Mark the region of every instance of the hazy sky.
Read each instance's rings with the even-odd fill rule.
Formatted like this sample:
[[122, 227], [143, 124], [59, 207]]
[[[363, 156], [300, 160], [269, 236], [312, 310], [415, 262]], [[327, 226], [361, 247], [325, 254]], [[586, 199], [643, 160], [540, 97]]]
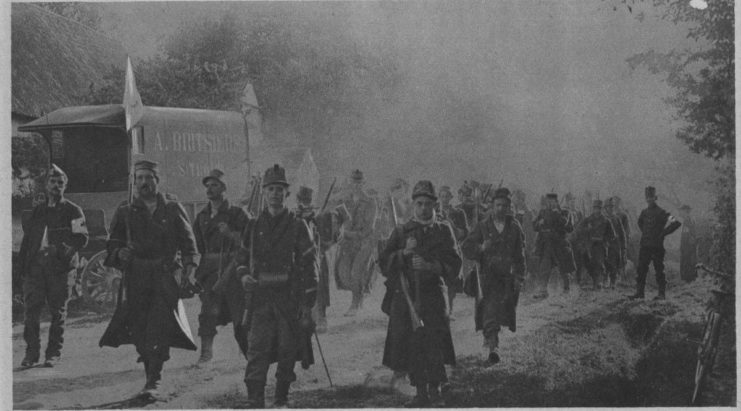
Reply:
[[295, 11], [294, 18], [331, 25], [335, 35], [350, 38], [369, 50], [380, 50], [394, 56], [405, 76], [398, 103], [369, 112], [363, 126], [338, 141], [332, 154], [339, 164], [337, 171], [362, 167], [370, 179], [385, 184], [395, 177], [428, 178], [456, 186], [465, 178], [497, 180], [501, 178], [537, 194], [555, 187], [558, 191], [591, 189], [606, 195], [619, 193], [640, 203], [645, 184], [656, 184], [662, 190], [666, 181], [676, 181], [675, 188], [684, 201], [703, 207], [703, 195], [696, 192], [712, 168], [712, 163], [688, 152], [686, 146], [674, 137], [673, 109], [660, 100], [670, 92], [661, 79], [642, 70], [632, 72], [625, 59], [648, 49], [664, 50], [692, 45], [686, 38], [687, 29], [658, 19], [659, 13], [647, 6], [636, 6], [630, 14], [623, 6], [616, 11], [610, 1], [589, 0], [549, 1], [515, 0], [511, 1], [467, 1], [387, 3], [283, 3], [275, 6], [262, 3], [105, 3], [103, 27], [116, 35], [133, 56], [146, 57], [156, 53], [159, 42], [184, 22], [219, 18], [224, 12], [246, 13], [278, 7]]

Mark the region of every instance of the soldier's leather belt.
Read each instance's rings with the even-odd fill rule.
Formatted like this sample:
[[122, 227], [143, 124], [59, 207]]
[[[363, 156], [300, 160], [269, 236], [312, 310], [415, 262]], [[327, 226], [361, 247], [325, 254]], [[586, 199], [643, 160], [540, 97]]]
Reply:
[[263, 288], [274, 288], [283, 287], [287, 285], [289, 280], [289, 274], [285, 272], [260, 272], [258, 275], [258, 287]]

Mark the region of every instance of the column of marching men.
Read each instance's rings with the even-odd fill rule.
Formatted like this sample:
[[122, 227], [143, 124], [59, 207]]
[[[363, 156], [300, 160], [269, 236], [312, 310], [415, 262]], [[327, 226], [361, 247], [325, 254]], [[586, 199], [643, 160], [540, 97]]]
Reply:
[[[214, 170], [202, 180], [208, 204], [198, 212], [192, 225], [181, 203], [159, 190], [160, 170], [157, 163], [145, 160], [135, 163], [132, 200], [123, 202], [112, 217], [105, 264], [124, 272], [117, 308], [99, 344], [103, 346], [134, 345], [147, 379], [140, 395], [156, 397], [170, 348], [196, 349], [181, 300], [198, 294], [201, 302], [197, 328], [201, 346], [197, 364], [211, 362], [217, 327], [233, 322], [234, 337], [247, 362], [244, 379], [250, 408], [264, 407], [267, 375], [271, 363], [277, 363], [274, 406], [287, 406], [296, 361], [307, 369], [314, 361], [311, 336], [327, 330], [326, 308], [330, 305], [330, 275], [339, 289], [353, 293], [346, 317], [355, 316], [379, 274], [385, 278], [386, 291], [380, 308], [389, 318], [382, 363], [394, 371], [394, 381], [408, 377], [417, 394], [408, 406], [419, 407], [444, 405], [443, 393], [447, 385], [446, 365], [456, 363], [450, 325], [456, 293], [464, 292], [475, 299], [475, 328], [482, 331], [489, 365], [500, 362], [499, 333], [503, 327], [516, 331], [516, 310], [521, 290], [529, 282], [534, 300], [548, 299], [551, 276], [557, 269], [563, 292], [569, 292], [575, 280], [583, 289], [611, 290], [619, 280], [625, 280], [629, 253], [636, 262], [636, 291], [630, 299], [644, 299], [648, 265], [653, 262], [658, 288], [657, 299], [665, 299], [664, 239], [682, 224], [656, 204], [656, 189], [645, 187], [646, 206], [636, 221], [641, 233], [637, 256], [631, 245], [630, 221], [618, 197], [591, 200], [591, 214], [576, 206], [576, 198], [568, 192], [560, 202], [556, 192], [543, 195], [539, 211], [529, 209], [524, 191], [467, 181], [457, 190], [459, 205], [452, 206], [452, 189], [423, 179], [412, 186], [398, 178], [384, 195], [365, 189], [363, 172], [354, 170], [342, 190], [332, 185], [320, 208], [314, 205], [313, 190], [299, 186], [296, 210], [288, 210], [284, 204], [292, 189], [283, 168], [276, 164], [257, 179], [248, 208], [229, 203], [223, 171]], [[69, 289], [64, 273], [76, 265], [77, 253], [87, 242], [88, 236], [82, 209], [63, 197], [68, 175], [53, 164], [46, 182], [47, 201], [36, 205], [24, 229], [21, 251], [22, 290], [15, 290], [14, 298], [24, 301], [26, 353], [20, 366], [34, 366], [40, 359], [39, 316], [45, 301], [52, 315], [44, 365], [52, 367], [60, 360]]]

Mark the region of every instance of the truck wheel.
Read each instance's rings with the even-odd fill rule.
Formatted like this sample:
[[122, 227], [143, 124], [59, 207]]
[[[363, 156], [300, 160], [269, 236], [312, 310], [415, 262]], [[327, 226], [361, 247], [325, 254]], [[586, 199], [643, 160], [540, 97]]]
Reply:
[[108, 267], [103, 264], [107, 256], [107, 251], [103, 250], [93, 256], [84, 267], [81, 280], [82, 295], [85, 302], [91, 305], [111, 310], [114, 309], [117, 303], [118, 289], [121, 283], [122, 273], [116, 268]]

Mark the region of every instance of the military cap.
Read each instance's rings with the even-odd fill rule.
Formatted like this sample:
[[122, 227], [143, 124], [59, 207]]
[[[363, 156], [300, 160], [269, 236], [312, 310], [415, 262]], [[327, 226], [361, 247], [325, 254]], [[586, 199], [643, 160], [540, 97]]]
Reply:
[[464, 195], [471, 195], [473, 191], [473, 188], [469, 185], [467, 181], [464, 181], [463, 185], [459, 188], [458, 192]]
[[412, 199], [415, 199], [420, 196], [425, 196], [432, 199], [436, 201], [437, 198], [434, 187], [431, 181], [427, 180], [421, 180], [414, 186], [412, 194]]
[[652, 197], [656, 196], [656, 188], [652, 186], [647, 186], [645, 189], [645, 196], [648, 197]]
[[496, 189], [493, 196], [493, 199], [505, 199], [511, 201], [511, 193], [509, 189], [505, 187], [501, 187], [501, 188]]
[[298, 192], [296, 196], [296, 198], [299, 202], [306, 203], [311, 203], [313, 200], [313, 191], [310, 187], [300, 186]]
[[135, 163], [134, 167], [134, 171], [145, 170], [151, 171], [154, 175], [157, 180], [159, 180], [158, 170], [159, 171], [157, 162], [146, 160], [140, 160]]
[[602, 208], [603, 206], [603, 201], [598, 199], [597, 199], [593, 201], [593, 208]]
[[288, 187], [289, 185], [286, 179], [285, 173], [285, 169], [276, 164], [274, 166], [267, 169], [264, 175], [263, 182], [262, 186], [265, 187], [272, 184], [279, 184]]
[[215, 180], [224, 186], [226, 186], [225, 182], [222, 180], [224, 175], [224, 174], [221, 170], [217, 169], [213, 169], [207, 176], [202, 179], [202, 184], [205, 185], [209, 179], [211, 179]]
[[351, 178], [353, 182], [359, 183], [363, 182], [364, 178], [363, 174], [358, 168], [351, 173]]
[[547, 193], [545, 197], [548, 199], [558, 199], [558, 197], [557, 193]]
[[48, 177], [62, 177], [65, 181], [69, 180], [67, 175], [60, 167], [53, 163], [52, 162], [50, 169], [48, 173]]

